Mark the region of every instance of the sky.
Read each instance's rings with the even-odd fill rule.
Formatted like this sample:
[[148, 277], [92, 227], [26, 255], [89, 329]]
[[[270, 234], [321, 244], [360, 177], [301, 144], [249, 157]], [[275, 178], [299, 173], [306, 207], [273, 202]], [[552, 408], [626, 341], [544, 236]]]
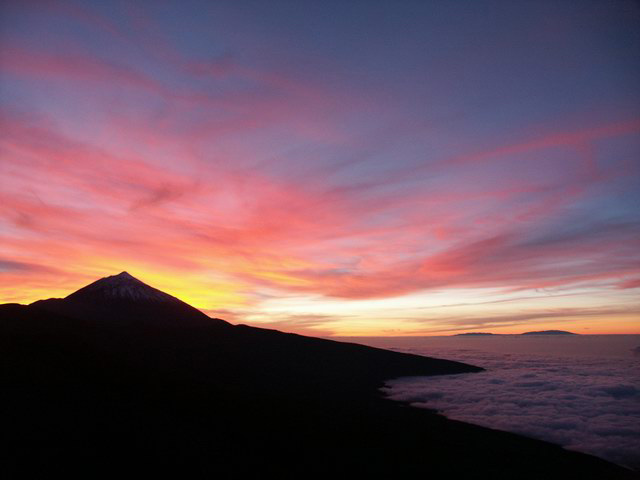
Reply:
[[313, 335], [441, 335], [477, 331], [512, 333], [553, 328], [583, 333], [639, 333], [640, 321], [640, 5], [631, 1], [435, 1], [431, 2], [389, 1], [67, 1], [5, 0], [0, 3], [0, 302], [28, 303], [43, 298], [64, 296], [101, 277], [125, 271], [209, 313], [229, 321]]

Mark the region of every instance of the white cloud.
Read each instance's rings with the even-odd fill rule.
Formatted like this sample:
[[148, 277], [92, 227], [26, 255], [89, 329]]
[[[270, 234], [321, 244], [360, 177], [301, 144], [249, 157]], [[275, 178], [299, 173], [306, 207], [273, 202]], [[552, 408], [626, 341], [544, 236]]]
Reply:
[[638, 372], [638, 360], [630, 354], [626, 357], [612, 357], [558, 356], [487, 352], [468, 350], [439, 350], [431, 348], [427, 353], [411, 349], [416, 353], [462, 361], [487, 368], [487, 372], [437, 377], [409, 377], [390, 381], [383, 390], [392, 399], [409, 402], [414, 406], [434, 409], [453, 419], [518, 433], [559, 444], [567, 448], [595, 455], [635, 469], [640, 469], [640, 376]]

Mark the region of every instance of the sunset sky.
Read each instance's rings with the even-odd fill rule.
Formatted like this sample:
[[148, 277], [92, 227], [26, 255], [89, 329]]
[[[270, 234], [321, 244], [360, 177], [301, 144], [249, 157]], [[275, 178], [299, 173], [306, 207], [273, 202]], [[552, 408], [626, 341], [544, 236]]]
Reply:
[[510, 333], [552, 328], [584, 333], [640, 333], [640, 5], [631, 1], [422, 1], [8, 1], [0, 3], [0, 304], [63, 296], [98, 278], [124, 271], [211, 314], [230, 321], [314, 335], [439, 335], [475, 331]]

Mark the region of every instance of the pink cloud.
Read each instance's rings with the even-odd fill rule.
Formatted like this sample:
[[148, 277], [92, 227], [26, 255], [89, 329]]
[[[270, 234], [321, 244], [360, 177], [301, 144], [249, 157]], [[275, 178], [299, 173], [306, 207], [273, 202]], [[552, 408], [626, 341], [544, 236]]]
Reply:
[[[25, 259], [48, 266], [77, 257], [66, 245], [82, 245], [83, 255], [141, 260], [179, 270], [217, 270], [251, 284], [350, 298], [384, 297], [441, 287], [485, 287], [536, 288], [589, 280], [626, 278], [639, 270], [631, 263], [621, 266], [605, 259], [610, 237], [630, 249], [639, 246], [632, 231], [616, 225], [602, 226], [602, 233], [584, 232], [585, 241], [559, 238], [534, 242], [530, 228], [510, 228], [503, 213], [494, 215], [477, 212], [479, 224], [462, 227], [460, 219], [473, 212], [477, 203], [509, 206], [505, 216], [528, 224], [539, 218], [548, 218], [576, 197], [563, 192], [549, 194], [542, 203], [510, 203], [524, 193], [545, 193], [538, 186], [513, 184], [496, 190], [483, 185], [476, 193], [435, 191], [366, 197], [370, 188], [333, 189], [329, 178], [317, 177], [299, 184], [243, 167], [208, 171], [200, 178], [174, 172], [141, 158], [127, 158], [64, 137], [49, 126], [4, 115], [2, 145], [14, 158], [8, 172], [13, 188], [2, 193], [2, 219], [22, 232], [5, 244], [15, 253], [27, 249], [35, 253]], [[557, 262], [604, 256], [601, 261], [559, 270]], [[370, 223], [371, 218], [382, 215], [383, 221]]]

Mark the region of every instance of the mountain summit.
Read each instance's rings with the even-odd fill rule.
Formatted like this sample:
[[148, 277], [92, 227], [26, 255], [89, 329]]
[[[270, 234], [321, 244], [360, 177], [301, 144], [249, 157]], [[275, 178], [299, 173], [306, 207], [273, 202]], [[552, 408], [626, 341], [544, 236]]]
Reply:
[[73, 318], [91, 321], [97, 321], [102, 324], [167, 328], [172, 327], [225, 325], [231, 325], [220, 319], [211, 318], [202, 312], [175, 297], [150, 286], [124, 271], [119, 274], [102, 278], [82, 288], [62, 299], [58, 298], [37, 301], [32, 304], [36, 308]]
[[87, 301], [121, 299], [119, 300], [141, 301], [160, 302], [171, 303], [182, 302], [176, 298], [170, 295], [148, 285], [134, 277], [124, 270], [119, 274], [102, 278], [82, 288], [66, 297], [68, 299]]

